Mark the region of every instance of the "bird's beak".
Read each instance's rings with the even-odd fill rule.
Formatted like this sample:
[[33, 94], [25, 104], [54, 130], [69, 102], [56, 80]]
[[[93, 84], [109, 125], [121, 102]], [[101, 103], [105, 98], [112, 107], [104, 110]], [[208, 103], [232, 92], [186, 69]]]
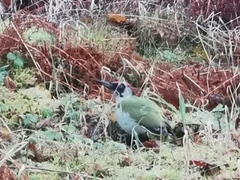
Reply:
[[115, 86], [112, 84], [106, 81], [102, 80], [97, 80], [95, 81], [109, 89], [110, 90], [114, 91], [115, 90]]

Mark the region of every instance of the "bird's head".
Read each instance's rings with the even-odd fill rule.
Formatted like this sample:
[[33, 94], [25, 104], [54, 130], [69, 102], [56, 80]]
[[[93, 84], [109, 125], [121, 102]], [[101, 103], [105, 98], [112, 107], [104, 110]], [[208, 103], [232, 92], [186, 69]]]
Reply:
[[124, 99], [131, 97], [133, 95], [134, 95], [132, 88], [128, 83], [121, 81], [109, 82], [102, 80], [96, 80], [96, 81], [110, 90], [114, 93], [114, 97], [115, 97], [117, 103]]

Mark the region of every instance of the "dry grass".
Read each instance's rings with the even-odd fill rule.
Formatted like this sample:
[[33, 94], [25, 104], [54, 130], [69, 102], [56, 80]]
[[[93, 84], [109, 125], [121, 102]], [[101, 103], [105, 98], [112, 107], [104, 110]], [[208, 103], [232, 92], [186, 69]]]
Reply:
[[236, 59], [238, 58], [239, 34], [239, 27], [231, 28], [228, 26], [222, 21], [221, 21], [217, 23], [213, 20], [215, 15], [211, 14], [208, 18], [203, 21], [201, 25], [197, 24], [196, 25], [197, 31], [196, 38], [202, 45], [207, 55], [208, 60], [210, 64], [215, 64], [222, 67], [223, 66], [236, 66], [237, 64]]
[[[39, 135], [37, 130], [21, 129], [14, 131], [10, 131], [11, 135], [11, 142], [6, 141], [1, 135], [0, 166], [7, 163], [12, 164], [16, 176], [19, 177], [27, 172], [32, 179], [73, 179], [74, 175], [81, 179], [137, 179], [144, 180], [160, 178], [163, 179], [230, 179], [240, 177], [239, 149], [238, 142], [237, 143], [232, 140], [232, 134], [237, 133], [235, 129], [235, 124], [239, 115], [239, 109], [235, 101], [235, 95], [232, 98], [233, 103], [231, 109], [224, 107], [223, 111], [207, 111], [202, 108], [196, 108], [191, 112], [186, 114], [184, 123], [189, 124], [197, 124], [201, 125], [200, 133], [201, 141], [197, 143], [190, 139], [190, 135], [187, 132], [183, 138], [183, 146], [181, 147], [166, 143], [161, 143], [159, 153], [140, 147], [137, 151], [127, 147], [121, 143], [112, 141], [108, 136], [107, 127], [109, 124], [108, 116], [113, 107], [112, 103], [105, 104], [101, 101], [91, 109], [93, 114], [97, 115], [96, 119], [99, 120], [96, 127], [104, 129], [103, 134], [108, 137], [103, 141], [100, 140], [96, 142], [88, 138], [82, 137], [76, 141], [70, 142], [65, 141], [63, 142], [48, 140]], [[69, 41], [73, 44], [85, 42], [91, 44], [88, 46], [99, 46], [103, 49], [109, 52], [114, 52], [124, 46], [124, 38], [129, 38], [126, 34], [122, 33], [120, 29], [104, 24], [104, 16], [93, 6], [88, 11], [80, 9], [72, 9], [70, 5], [64, 1], [58, 0], [51, 0], [47, 7], [46, 20], [54, 22], [60, 27], [61, 31], [62, 43]], [[182, 16], [175, 18], [179, 13], [171, 9], [164, 9], [163, 13], [159, 15], [158, 12], [150, 16], [147, 9], [143, 5], [145, 1], [133, 1], [139, 3], [138, 16], [136, 17], [141, 18], [136, 34], [141, 36], [138, 40], [142, 54], [152, 55], [151, 51], [156, 52], [161, 46], [166, 49], [177, 49], [180, 42], [184, 41], [185, 37], [183, 27], [188, 21]], [[238, 26], [234, 29], [230, 29], [222, 24], [215, 24], [212, 15], [200, 25], [198, 23], [192, 22], [195, 26], [191, 32], [187, 32], [191, 36], [196, 35], [194, 41], [199, 41], [208, 57], [209, 66], [212, 66], [212, 62], [216, 62], [219, 66], [223, 63], [217, 62], [221, 56], [224, 62], [233, 65], [235, 57], [233, 51], [237, 48], [238, 38], [240, 32]], [[194, 168], [189, 164], [190, 160], [202, 160], [220, 167], [221, 171], [218, 175], [202, 176], [198, 167]], [[29, 141], [32, 137], [28, 135], [33, 133], [37, 143], [38, 152], [43, 156], [49, 159], [42, 162], [36, 162], [27, 157], [30, 155], [35, 156], [27, 148]], [[171, 123], [175, 124], [182, 121], [181, 112], [175, 109], [168, 103], [168, 108], [172, 110], [173, 119]], [[95, 16], [94, 22], [89, 24], [78, 20], [78, 17], [84, 12], [91, 16]], [[154, 96], [156, 100], [162, 103], [162, 98], [145, 88], [143, 89], [142, 96], [150, 98]], [[154, 40], [159, 38], [152, 36], [151, 30], [163, 32], [162, 40], [159, 43]], [[84, 112], [78, 112], [80, 116], [80, 124], [86, 121]], [[54, 127], [63, 130], [64, 121], [59, 121]], [[65, 108], [73, 108], [72, 101], [68, 100], [66, 104]], [[8, 127], [9, 125], [3, 124], [7, 121], [3, 115], [0, 125]], [[147, 77], [142, 87], [151, 82]], [[143, 72], [151, 76], [152, 72]], [[1, 25], [0, 32], [5, 28]], [[212, 126], [217, 131], [213, 133]], [[170, 32], [169, 27], [175, 29]], [[133, 66], [133, 71], [137, 71]], [[222, 26], [226, 29], [222, 30]]]
[[[211, 123], [215, 126], [217, 119], [214, 112], [210, 112], [199, 109], [196, 110], [198, 111], [186, 114], [186, 124], [190, 124], [194, 123], [203, 125], [200, 135], [202, 138], [202, 143], [193, 143], [187, 136], [183, 137], [183, 147], [179, 147], [166, 143], [162, 143], [160, 149], [159, 153], [143, 148], [136, 150], [129, 149], [123, 144], [109, 140], [94, 142], [86, 137], [72, 143], [65, 143], [48, 140], [38, 135], [38, 131], [35, 131], [34, 136], [28, 137], [29, 130], [25, 129], [20, 129], [11, 133], [12, 141], [8, 142], [2, 140], [1, 149], [2, 158], [0, 164], [8, 162], [14, 163], [16, 158], [23, 166], [19, 173], [30, 172], [30, 177], [35, 176], [40, 178], [47, 177], [55, 177], [55, 179], [61, 179], [62, 176], [70, 176], [77, 175], [82, 178], [91, 179], [98, 177], [98, 179], [155, 179], [157, 176], [165, 179], [174, 179], [197, 178], [204, 179], [197, 168], [192, 168], [189, 164], [189, 160], [202, 160], [221, 167], [222, 170], [219, 176], [214, 176], [215, 179], [229, 178], [237, 176], [236, 163], [238, 156], [237, 148], [229, 133], [229, 129], [222, 130], [222, 133], [212, 133]], [[35, 162], [28, 158], [32, 153], [31, 151], [27, 151], [28, 140], [34, 137], [37, 142], [37, 147], [42, 157], [50, 159], [45, 162]], [[100, 114], [100, 119], [98, 123], [106, 125], [108, 112], [112, 105], [108, 106], [107, 104], [104, 106], [97, 106], [92, 110], [96, 114]], [[228, 112], [222, 117], [222, 121], [226, 120], [228, 114], [232, 114], [229, 121], [233, 123], [238, 114], [234, 109], [232, 112]], [[181, 121], [180, 112], [176, 111], [173, 118], [173, 124]], [[143, 91], [144, 96], [150, 92]], [[62, 123], [57, 123], [56, 127], [61, 126]], [[232, 129], [232, 125], [228, 128]]]

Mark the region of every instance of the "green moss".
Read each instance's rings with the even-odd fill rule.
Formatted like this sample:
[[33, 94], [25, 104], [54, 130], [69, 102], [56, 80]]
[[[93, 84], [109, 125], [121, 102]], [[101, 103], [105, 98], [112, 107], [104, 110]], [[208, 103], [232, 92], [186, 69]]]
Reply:
[[32, 173], [29, 175], [30, 179], [31, 180], [47, 180], [45, 179], [58, 180], [62, 178], [56, 173]]
[[34, 26], [24, 32], [23, 35], [26, 40], [27, 41], [31, 44], [40, 44], [44, 43], [49, 44], [54, 44], [56, 39], [56, 37], [52, 34], [46, 31], [42, 28], [38, 28]]

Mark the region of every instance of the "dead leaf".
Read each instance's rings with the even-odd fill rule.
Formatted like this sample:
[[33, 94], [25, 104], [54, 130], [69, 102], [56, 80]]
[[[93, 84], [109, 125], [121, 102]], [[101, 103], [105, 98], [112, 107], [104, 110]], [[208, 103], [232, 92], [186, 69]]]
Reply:
[[85, 137], [89, 138], [91, 133], [90, 130], [89, 126], [86, 125], [82, 127], [82, 133], [84, 136]]
[[3, 2], [8, 8], [11, 4], [11, 0], [3, 0]]
[[219, 166], [205, 162], [201, 160], [191, 160], [190, 159], [189, 164], [200, 168], [201, 175], [204, 176], [214, 176], [220, 173], [221, 168]]
[[92, 18], [89, 16], [84, 15], [84, 16], [81, 17], [81, 21], [85, 23], [86, 24], [90, 24], [92, 22]]
[[236, 142], [240, 142], [240, 133], [238, 132], [231, 132], [232, 140]]
[[17, 86], [15, 82], [8, 76], [7, 75], [4, 79], [4, 86], [11, 91], [11, 92], [16, 90]]
[[72, 178], [72, 180], [79, 180], [84, 179], [78, 175], [74, 175]]
[[14, 180], [15, 179], [14, 172], [5, 164], [3, 164], [0, 168], [0, 179], [3, 180]]
[[108, 16], [108, 21], [112, 23], [117, 23], [118, 24], [126, 22], [126, 20], [127, 20], [125, 16], [119, 14], [109, 13]]
[[39, 129], [47, 126], [47, 127], [51, 126], [51, 122], [50, 118], [46, 118], [46, 119], [40, 121], [36, 124], [36, 128], [38, 128]]
[[11, 140], [11, 136], [10, 135], [11, 133], [9, 129], [5, 127], [1, 126], [0, 127], [0, 137], [5, 140]]
[[104, 170], [99, 164], [94, 164], [96, 165], [92, 165], [94, 166], [90, 168], [88, 173], [89, 173], [93, 175], [94, 173], [94, 176], [101, 178], [103, 178], [107, 173], [108, 172]]
[[202, 144], [203, 143], [202, 138], [198, 135], [194, 135], [194, 142], [197, 144]]
[[129, 157], [125, 157], [123, 160], [123, 161], [120, 162], [120, 165], [121, 167], [130, 166], [132, 162], [130, 158]]
[[108, 116], [110, 121], [112, 122], [116, 122], [116, 116], [114, 112], [111, 112]]
[[28, 146], [29, 150], [30, 150], [34, 153], [34, 157], [35, 159], [34, 160], [38, 162], [41, 162], [41, 156], [36, 147], [35, 143], [31, 142], [29, 142]]
[[159, 147], [159, 146], [156, 142], [155, 140], [151, 140], [143, 142], [143, 145], [148, 148], [152, 148]]

